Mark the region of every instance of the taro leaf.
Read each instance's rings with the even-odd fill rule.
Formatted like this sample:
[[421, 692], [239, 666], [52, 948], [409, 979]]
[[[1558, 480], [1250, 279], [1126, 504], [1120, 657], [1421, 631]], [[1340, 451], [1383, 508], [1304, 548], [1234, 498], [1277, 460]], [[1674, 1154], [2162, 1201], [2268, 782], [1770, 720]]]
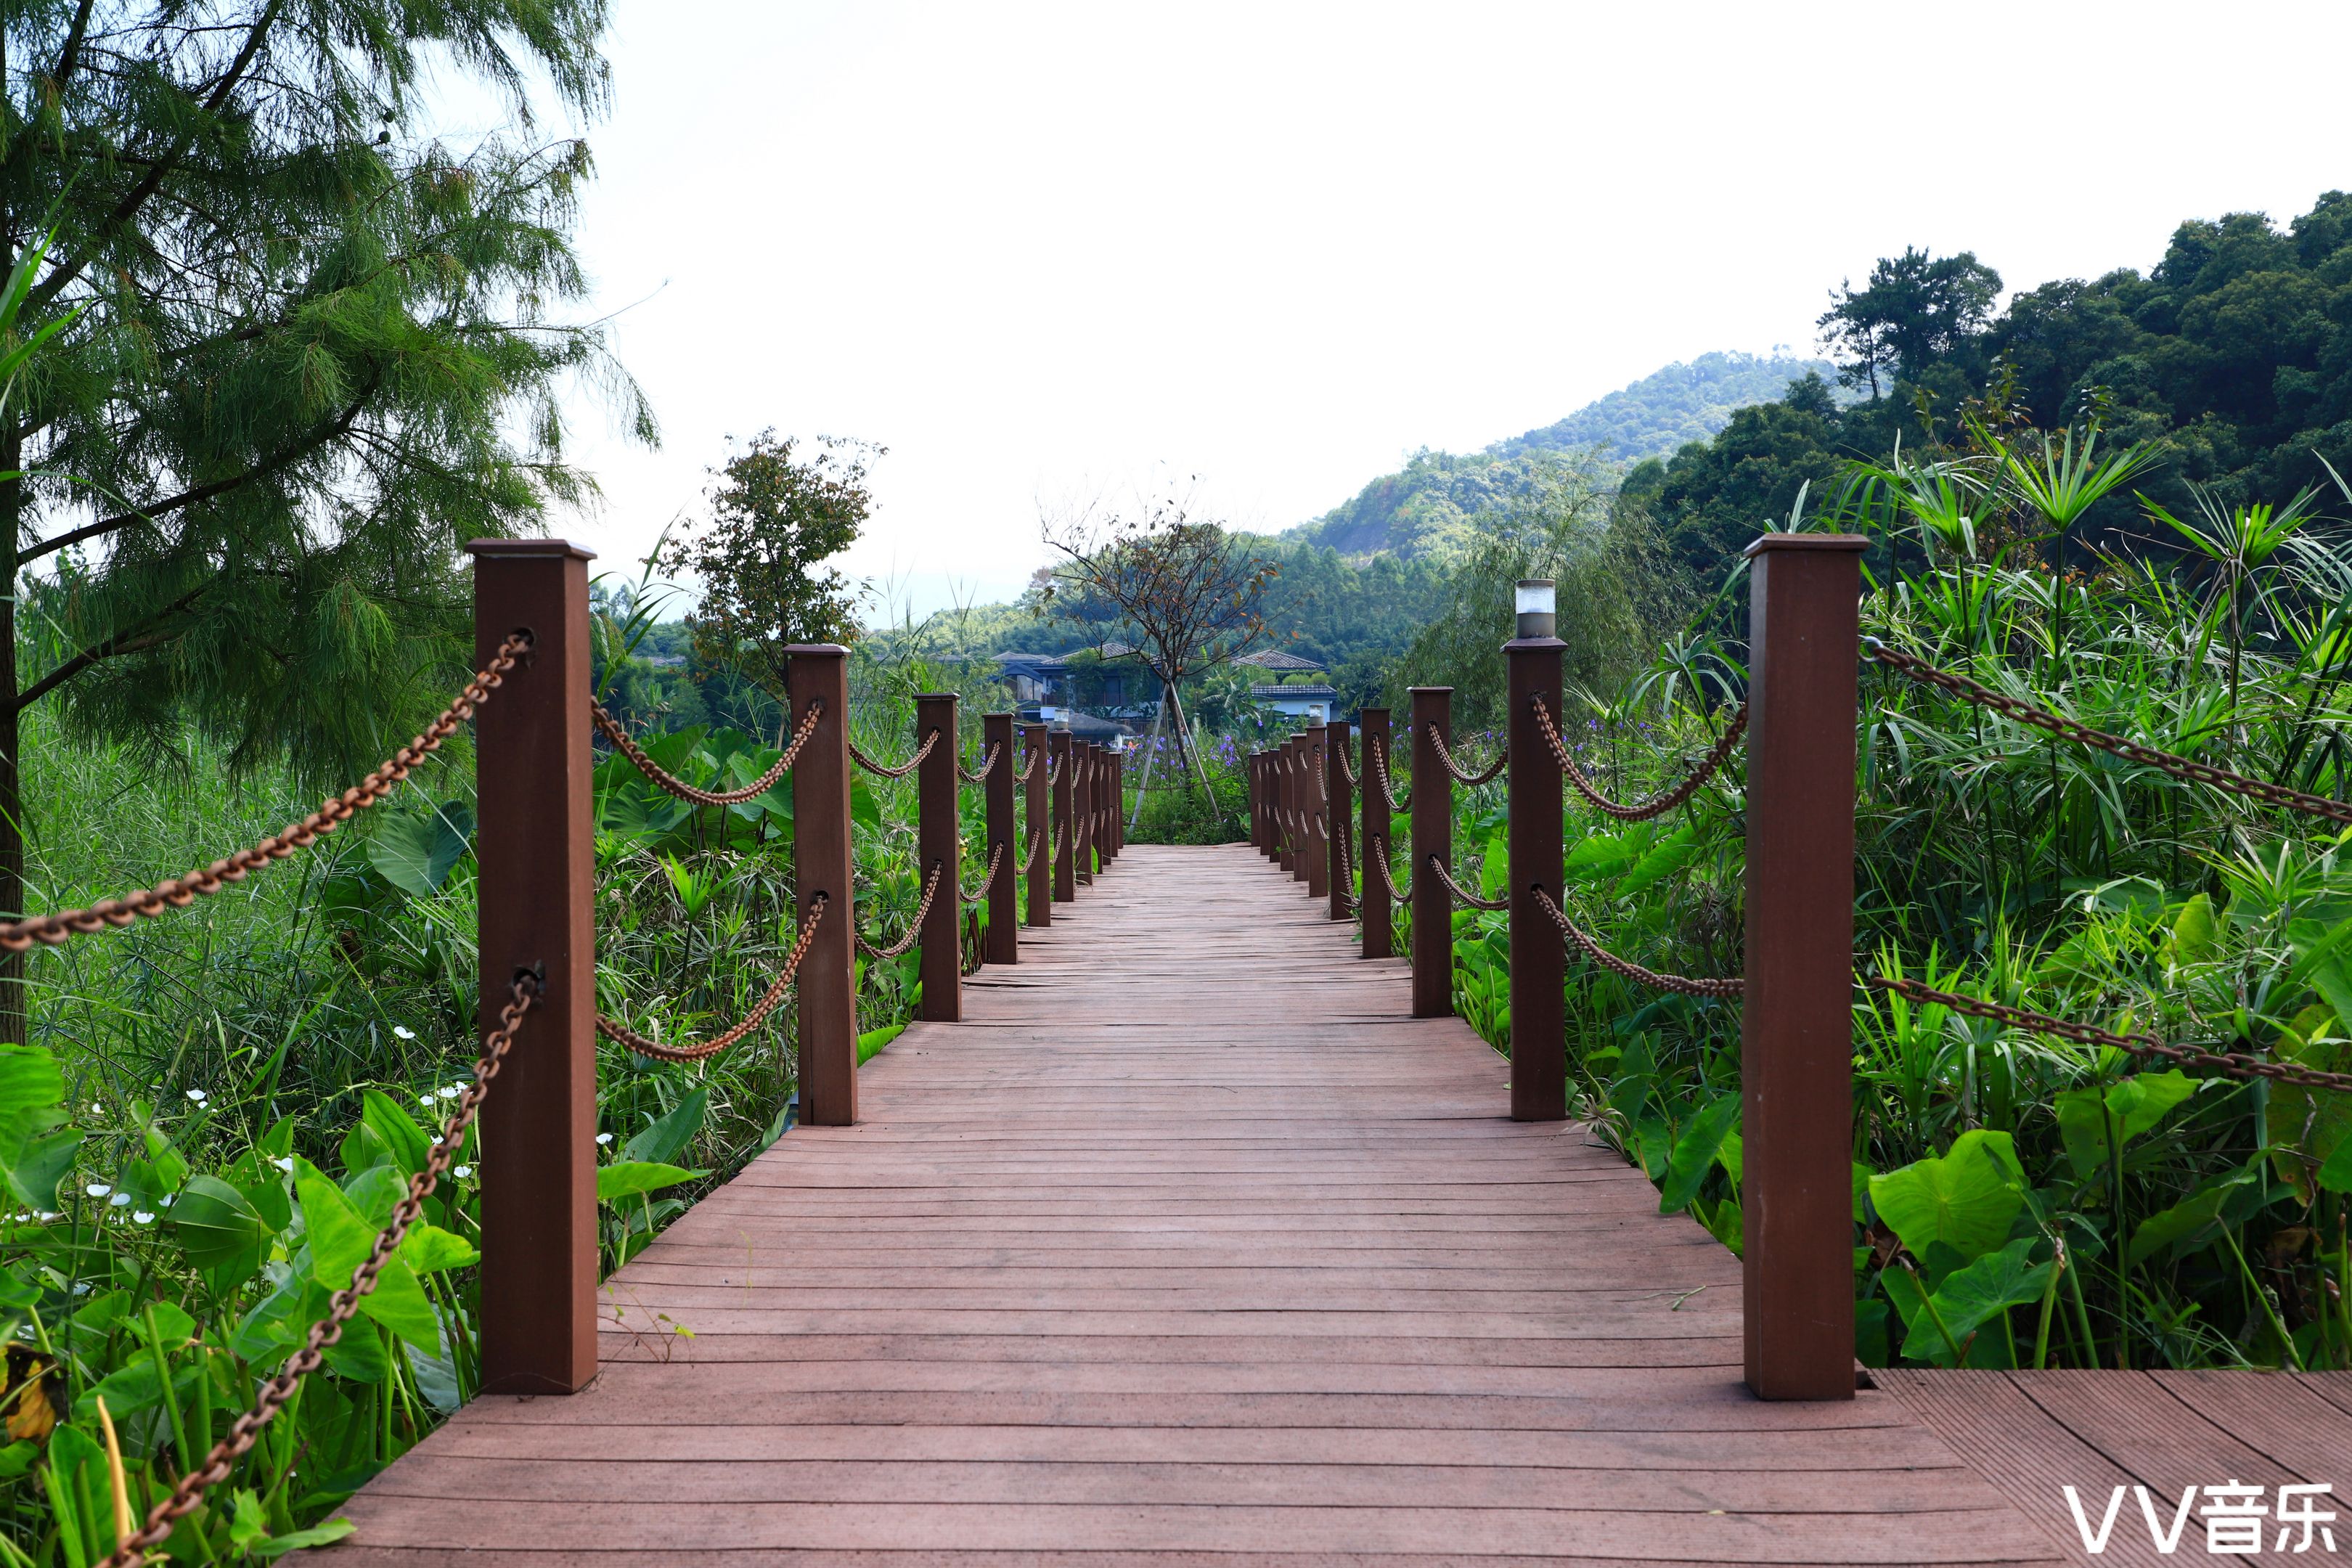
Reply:
[[41, 1213], [56, 1209], [58, 1184], [69, 1168], [83, 1134], [64, 1128], [64, 1079], [48, 1047], [0, 1043], [0, 1172], [16, 1200]]
[[426, 814], [394, 816], [382, 822], [365, 847], [370, 862], [387, 880], [417, 898], [430, 898], [467, 850], [471, 813], [455, 803]]
[[[1569, 881], [1587, 882], [1611, 879], [1633, 863], [1640, 851], [1623, 837], [1595, 834], [1583, 838], [1566, 858], [1565, 875]], [[1398, 836], [1392, 842], [1404, 843], [1406, 837]]]
[[[373, 1247], [379, 1226], [370, 1223], [353, 1199], [306, 1161], [297, 1159], [296, 1185], [310, 1241], [312, 1280], [330, 1291], [343, 1289]], [[431, 1352], [439, 1347], [440, 1325], [412, 1268], [396, 1255], [383, 1263], [374, 1290], [361, 1300], [360, 1310], [403, 1338]], [[379, 1173], [402, 1191], [405, 1185], [386, 1167], [379, 1166], [354, 1181], [354, 1188], [373, 1182]]]
[[277, 1232], [247, 1194], [215, 1176], [200, 1173], [191, 1178], [171, 1209], [171, 1223], [190, 1264], [214, 1277], [215, 1289], [246, 1280], [257, 1271]]
[[1669, 1155], [1665, 1178], [1661, 1186], [1659, 1208], [1662, 1214], [1676, 1213], [1687, 1207], [1714, 1164], [1724, 1140], [1740, 1113], [1741, 1095], [1728, 1092], [1717, 1098], [1686, 1121]]
[[144, 1131], [144, 1142], [148, 1152], [149, 1163], [154, 1172], [161, 1193], [177, 1192], [187, 1178], [189, 1166], [166, 1135], [150, 1121]]
[[383, 1144], [394, 1164], [408, 1176], [423, 1171], [432, 1142], [404, 1109], [375, 1088], [363, 1090], [362, 1120]]
[[2338, 1144], [2334, 1152], [2322, 1166], [2317, 1176], [2319, 1185], [2328, 1191], [2339, 1193], [2352, 1193], [2352, 1137], [2347, 1137]]
[[[2270, 1087], [2264, 1109], [2264, 1127], [2273, 1167], [2279, 1176], [2306, 1205], [2313, 1200], [2313, 1169], [2352, 1142], [2352, 1094], [2276, 1082]], [[2352, 1068], [2352, 1046], [2336, 1037], [2345, 1031], [2330, 1006], [2314, 1005], [2298, 1014], [2273, 1047], [2277, 1054], [2322, 1071]]]
[[1496, 898], [1508, 880], [1508, 855], [1507, 841], [1505, 834], [1497, 833], [1490, 838], [1486, 847], [1479, 873], [1479, 896], [1489, 900]]
[[338, 1153], [341, 1165], [347, 1176], [353, 1176], [379, 1166], [388, 1166], [393, 1159], [392, 1152], [377, 1131], [363, 1120], [353, 1124], [339, 1145]]
[[[1941, 1279], [1931, 1298], [1945, 1330], [1965, 1347], [1969, 1335], [2010, 1308], [2040, 1301], [2053, 1278], [2053, 1263], [2032, 1264], [2031, 1254], [2042, 1239], [2037, 1235], [2015, 1238], [1998, 1251], [1990, 1252]], [[1939, 1337], [1935, 1349], [1946, 1354]], [[1971, 1363], [1983, 1364], [1971, 1355]]]
[[355, 1524], [348, 1518], [334, 1518], [316, 1525], [259, 1541], [247, 1549], [267, 1561], [294, 1551], [327, 1545], [352, 1535], [356, 1530]]
[[852, 818], [855, 824], [871, 830], [879, 831], [882, 826], [882, 816], [879, 805], [870, 787], [862, 780], [853, 781], [850, 793]]
[[1962, 1133], [1944, 1158], [1929, 1157], [1870, 1179], [1870, 1197], [1880, 1216], [1916, 1258], [1926, 1260], [1928, 1246], [1939, 1241], [1952, 1247], [1963, 1260], [1974, 1259], [2003, 1245], [2023, 1200], [2024, 1182], [2008, 1133], [1979, 1129]]
[[2183, 904], [2174, 921], [2170, 936], [2171, 957], [2175, 963], [2190, 963], [2201, 962], [2211, 956], [2218, 946], [2221, 929], [2209, 895], [2200, 892]]
[[2156, 1127], [2172, 1110], [2196, 1093], [2197, 1085], [2178, 1068], [2159, 1073], [2141, 1073], [2117, 1080], [2102, 1090], [2095, 1087], [2064, 1091], [2056, 1096], [2056, 1114], [2068, 1157], [2078, 1177], [2087, 1178], [2110, 1160], [2109, 1119], [2111, 1115], [2125, 1144]]
[[1621, 898], [1635, 896], [1659, 880], [1681, 869], [1696, 853], [1696, 831], [1685, 824], [1656, 845], [1617, 884], [1613, 890], [1614, 895]]
[[685, 1150], [703, 1125], [710, 1091], [707, 1083], [684, 1097], [672, 1110], [635, 1135], [621, 1150], [619, 1159], [624, 1162], [669, 1162]]
[[686, 1170], [667, 1163], [649, 1162], [616, 1162], [597, 1170], [597, 1195], [600, 1202], [608, 1202], [648, 1193], [709, 1174], [707, 1171]]
[[857, 1059], [861, 1065], [881, 1051], [904, 1032], [907, 1026], [903, 1023], [880, 1027], [860, 1034], [857, 1037]]
[[2254, 1163], [2201, 1184], [2179, 1203], [2148, 1216], [2134, 1230], [2126, 1255], [2127, 1265], [2135, 1267], [2158, 1251], [2170, 1247], [2184, 1254], [2207, 1237], [2226, 1217], [2224, 1210], [2233, 1197], [2250, 1184], [2259, 1188], [2261, 1167], [2259, 1157]]
[[419, 1276], [471, 1265], [479, 1259], [478, 1250], [463, 1237], [421, 1220], [404, 1237], [398, 1256]]

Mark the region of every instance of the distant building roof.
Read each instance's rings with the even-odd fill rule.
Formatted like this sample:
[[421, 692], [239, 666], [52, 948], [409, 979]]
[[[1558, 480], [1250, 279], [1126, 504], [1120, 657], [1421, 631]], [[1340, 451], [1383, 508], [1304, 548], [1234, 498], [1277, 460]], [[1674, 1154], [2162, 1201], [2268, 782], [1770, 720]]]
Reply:
[[1129, 727], [1121, 723], [1086, 713], [1069, 713], [1066, 719], [1054, 721], [1057, 727], [1066, 724], [1069, 732], [1075, 737], [1094, 741], [1099, 741], [1133, 732]]
[[1326, 668], [1320, 663], [1276, 649], [1265, 649], [1234, 658], [1231, 662], [1236, 665], [1251, 667], [1278, 672], [1318, 671]]
[[1250, 689], [1253, 698], [1259, 700], [1310, 700], [1337, 698], [1336, 687], [1321, 683], [1297, 684], [1254, 685]]
[[1139, 654], [1140, 649], [1119, 639], [1110, 639], [1102, 643], [1097, 649], [1099, 656], [1106, 659], [1120, 658]]
[[1008, 666], [1024, 666], [1040, 669], [1067, 669], [1067, 662], [1064, 656], [1025, 652], [1005, 651], [993, 656], [997, 664]]

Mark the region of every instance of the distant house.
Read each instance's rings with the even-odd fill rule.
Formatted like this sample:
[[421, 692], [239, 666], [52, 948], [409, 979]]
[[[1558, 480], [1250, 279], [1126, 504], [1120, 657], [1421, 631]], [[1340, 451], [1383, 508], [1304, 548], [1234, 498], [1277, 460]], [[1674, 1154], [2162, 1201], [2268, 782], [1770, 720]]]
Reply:
[[1252, 685], [1251, 698], [1264, 710], [1314, 724], [1328, 723], [1336, 709], [1338, 692], [1330, 684], [1291, 679], [1291, 676], [1323, 674], [1325, 667], [1313, 660], [1276, 649], [1266, 649], [1237, 657], [1231, 663], [1262, 670], [1276, 677], [1273, 684]]
[[1279, 682], [1293, 674], [1325, 672], [1325, 667], [1316, 661], [1276, 649], [1265, 649], [1236, 657], [1231, 662], [1234, 665], [1260, 669], [1275, 676]]
[[1062, 656], [1019, 652], [1004, 652], [995, 655], [1000, 679], [1010, 688], [1016, 710], [1025, 711], [1034, 709], [1037, 718], [1049, 722], [1067, 715], [1070, 692], [1070, 665]]

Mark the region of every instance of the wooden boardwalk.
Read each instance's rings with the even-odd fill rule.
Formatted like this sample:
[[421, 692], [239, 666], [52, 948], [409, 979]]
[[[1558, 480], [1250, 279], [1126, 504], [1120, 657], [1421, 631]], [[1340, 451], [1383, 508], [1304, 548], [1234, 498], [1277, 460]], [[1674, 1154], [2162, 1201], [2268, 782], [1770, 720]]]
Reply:
[[577, 1396], [479, 1399], [352, 1500], [358, 1532], [330, 1564], [796, 1563], [817, 1564], [1423, 1564], [1511, 1562], [2021, 1563], [2074, 1557], [2053, 1475], [2028, 1509], [2011, 1473], [1967, 1459], [1903, 1398], [1868, 1389], [1850, 1405], [1763, 1405], [1741, 1388], [1738, 1264], [1688, 1219], [1659, 1216], [1650, 1184], [1579, 1126], [1505, 1121], [1507, 1066], [1457, 1020], [1411, 1020], [1402, 963], [1366, 962], [1290, 881], [1244, 847], [1132, 848], [1045, 931], [1024, 932], [1021, 964], [974, 979], [961, 1026], [917, 1025], [864, 1070], [860, 1126], [796, 1130], [609, 1282], [602, 1376]]

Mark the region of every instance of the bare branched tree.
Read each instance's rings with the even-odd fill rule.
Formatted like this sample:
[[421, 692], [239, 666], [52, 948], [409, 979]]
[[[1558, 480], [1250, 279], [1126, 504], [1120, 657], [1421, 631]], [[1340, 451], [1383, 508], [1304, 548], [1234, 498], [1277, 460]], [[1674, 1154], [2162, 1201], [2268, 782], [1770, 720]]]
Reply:
[[1192, 745], [1180, 689], [1186, 677], [1244, 653], [1264, 632], [1263, 596], [1279, 567], [1245, 551], [1222, 523], [1196, 515], [1191, 498], [1177, 491], [1119, 508], [1097, 500], [1044, 521], [1043, 540], [1060, 558], [1035, 594], [1039, 611], [1082, 626], [1105, 658], [1139, 658], [1161, 682], [1161, 715], [1171, 719], [1180, 762], [1210, 792], [1203, 764]]

